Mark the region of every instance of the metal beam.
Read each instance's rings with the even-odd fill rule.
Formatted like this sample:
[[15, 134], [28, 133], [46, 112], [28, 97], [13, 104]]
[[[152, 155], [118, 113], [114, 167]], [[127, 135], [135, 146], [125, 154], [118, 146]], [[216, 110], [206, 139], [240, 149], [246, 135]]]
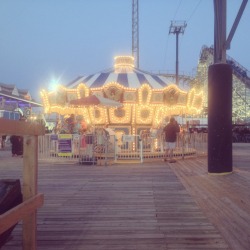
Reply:
[[225, 48], [226, 40], [226, 4], [226, 0], [214, 0], [214, 63], [226, 63], [226, 46]]
[[231, 45], [231, 42], [236, 30], [241, 18], [248, 1], [249, 0], [243, 0], [237, 15], [232, 27], [229, 34], [227, 39], [226, 42], [226, 49], [229, 50]]

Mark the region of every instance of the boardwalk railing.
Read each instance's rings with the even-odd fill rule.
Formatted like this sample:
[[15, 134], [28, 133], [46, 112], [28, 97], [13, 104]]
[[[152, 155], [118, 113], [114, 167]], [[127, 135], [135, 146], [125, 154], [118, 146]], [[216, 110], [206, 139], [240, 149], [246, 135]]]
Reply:
[[[110, 162], [129, 161], [143, 162], [157, 159], [161, 160], [165, 157], [164, 146], [164, 139], [162, 135], [149, 135], [151, 134], [141, 136], [137, 135], [124, 135], [118, 139], [115, 135], [110, 136], [105, 134], [89, 134], [85, 135], [71, 134], [47, 134], [44, 136], [40, 136], [38, 142], [39, 148], [38, 155], [40, 160], [47, 159], [58, 161], [67, 161], [78, 162], [81, 164], [98, 164], [102, 165]], [[183, 158], [190, 156], [198, 156], [207, 154], [207, 133], [180, 133], [177, 139], [177, 146], [173, 153], [176, 158]]]

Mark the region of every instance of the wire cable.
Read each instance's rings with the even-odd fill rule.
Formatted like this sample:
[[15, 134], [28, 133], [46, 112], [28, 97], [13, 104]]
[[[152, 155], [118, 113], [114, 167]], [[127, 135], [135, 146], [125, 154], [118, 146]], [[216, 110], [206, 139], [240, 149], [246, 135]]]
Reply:
[[167, 38], [165, 50], [163, 64], [163, 69], [165, 70], [166, 65], [166, 61], [168, 50], [169, 34], [167, 37]]
[[174, 15], [173, 20], [175, 20], [175, 18], [180, 7], [182, 2], [182, 0], [180, 0]]
[[196, 11], [198, 7], [202, 1], [203, 0], [200, 0], [196, 5], [191, 14], [187, 21], [188, 22], [189, 22], [191, 18], [192, 18]]

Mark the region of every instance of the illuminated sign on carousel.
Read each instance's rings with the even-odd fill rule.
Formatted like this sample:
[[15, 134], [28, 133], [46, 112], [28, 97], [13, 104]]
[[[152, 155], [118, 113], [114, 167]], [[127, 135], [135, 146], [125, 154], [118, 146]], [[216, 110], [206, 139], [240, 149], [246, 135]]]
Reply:
[[[45, 113], [51, 113], [55, 112], [64, 115], [74, 114], [83, 116], [87, 123], [94, 124], [98, 126], [108, 124], [113, 127], [119, 128], [126, 127], [129, 134], [135, 134], [139, 129], [158, 126], [166, 116], [188, 114], [197, 114], [201, 111], [203, 99], [203, 92], [198, 92], [194, 89], [187, 91], [182, 90], [174, 84], [170, 82], [167, 77], [156, 75], [134, 68], [134, 62], [133, 57], [115, 57], [115, 66], [112, 70], [85, 77], [67, 87], [62, 86], [58, 86], [57, 90], [53, 92], [49, 92], [44, 90], [41, 93], [43, 102], [45, 109]], [[82, 98], [95, 94], [124, 104], [119, 108], [100, 106], [90, 106], [86, 107], [82, 106], [77, 107], [69, 105], [71, 100]]]

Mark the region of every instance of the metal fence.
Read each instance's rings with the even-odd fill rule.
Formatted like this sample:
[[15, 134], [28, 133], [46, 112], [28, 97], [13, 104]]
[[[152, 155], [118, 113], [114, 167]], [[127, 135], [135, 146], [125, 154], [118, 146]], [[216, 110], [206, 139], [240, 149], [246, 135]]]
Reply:
[[95, 134], [77, 135], [79, 134], [47, 134], [44, 136], [39, 136], [38, 143], [39, 150], [38, 151], [38, 158], [41, 160], [45, 160], [60, 161], [64, 162], [66, 161], [77, 162], [80, 164], [92, 165], [93, 164], [107, 164], [110, 159], [115, 160], [115, 136], [107, 136], [104, 134], [99, 135]]
[[[141, 163], [146, 161], [161, 160], [165, 158], [164, 145], [164, 139], [162, 135], [156, 135], [144, 134], [142, 137], [138, 135], [123, 135], [121, 138], [117, 139], [114, 135], [110, 136], [106, 134], [88, 134], [84, 135], [72, 134], [47, 134], [44, 136], [40, 136], [38, 144], [39, 145], [38, 156], [40, 160], [63, 161], [61, 162], [69, 161], [87, 165], [92, 165], [96, 164], [101, 165], [108, 165], [114, 162], [120, 162], [129, 161]], [[177, 139], [177, 146], [174, 152], [174, 158], [184, 158], [192, 156], [207, 155], [207, 133], [180, 133]]]

